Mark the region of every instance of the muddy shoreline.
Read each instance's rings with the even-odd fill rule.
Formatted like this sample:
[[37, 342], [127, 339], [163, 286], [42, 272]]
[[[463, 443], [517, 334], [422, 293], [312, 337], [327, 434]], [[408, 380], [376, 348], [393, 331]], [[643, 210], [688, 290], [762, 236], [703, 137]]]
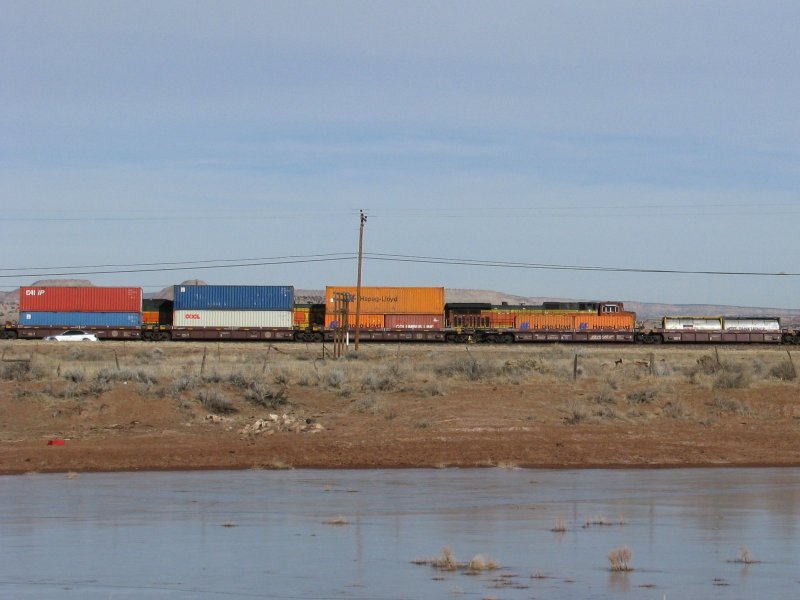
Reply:
[[[800, 384], [787, 374], [787, 353], [781, 349], [659, 348], [658, 353], [632, 348], [539, 347], [533, 348], [471, 348], [420, 346], [368, 347], [356, 358], [335, 361], [319, 356], [316, 349], [292, 344], [273, 351], [256, 345], [142, 344], [119, 342], [77, 348], [39, 343], [6, 344], [5, 357], [15, 357], [0, 379], [0, 473], [154, 471], [218, 469], [328, 469], [515, 467], [552, 469], [619, 468], [800, 467]], [[7, 369], [27, 356], [31, 367], [23, 373]], [[54, 439], [65, 440], [64, 446], [47, 445]], [[580, 371], [573, 370], [577, 354]]]

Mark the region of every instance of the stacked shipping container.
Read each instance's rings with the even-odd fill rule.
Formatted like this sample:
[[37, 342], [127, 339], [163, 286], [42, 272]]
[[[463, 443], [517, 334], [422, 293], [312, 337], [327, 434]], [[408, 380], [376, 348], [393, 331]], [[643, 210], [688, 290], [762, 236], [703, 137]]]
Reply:
[[[360, 327], [364, 329], [390, 329], [423, 330], [440, 329], [444, 327], [444, 287], [361, 287], [360, 312]], [[356, 288], [352, 286], [327, 286], [326, 291], [326, 309], [325, 324], [326, 328], [338, 327], [340, 316], [333, 314], [334, 294], [347, 292], [352, 298], [348, 308], [348, 327], [356, 327]]]
[[175, 285], [174, 292], [173, 326], [195, 328], [201, 327], [224, 328], [270, 328], [291, 329], [293, 325], [294, 288], [290, 286], [187, 285]]
[[137, 327], [141, 325], [142, 288], [120, 287], [68, 287], [28, 286], [20, 288], [20, 324], [30, 326], [53, 327]]

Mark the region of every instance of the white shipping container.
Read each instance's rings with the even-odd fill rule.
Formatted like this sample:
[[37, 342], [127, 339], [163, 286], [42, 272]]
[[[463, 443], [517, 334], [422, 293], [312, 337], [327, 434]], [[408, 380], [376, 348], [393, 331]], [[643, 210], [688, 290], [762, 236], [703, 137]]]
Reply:
[[722, 331], [722, 317], [668, 317], [663, 318], [663, 328], [668, 331], [679, 331], [683, 330], [700, 331]]
[[778, 332], [781, 330], [779, 318], [773, 318], [769, 317], [763, 318], [756, 317], [754, 318], [726, 317], [724, 320], [724, 327], [726, 331], [761, 331]]
[[239, 310], [175, 310], [173, 314], [173, 327], [256, 328], [271, 328], [292, 329], [294, 321], [293, 311], [259, 310], [255, 311]]

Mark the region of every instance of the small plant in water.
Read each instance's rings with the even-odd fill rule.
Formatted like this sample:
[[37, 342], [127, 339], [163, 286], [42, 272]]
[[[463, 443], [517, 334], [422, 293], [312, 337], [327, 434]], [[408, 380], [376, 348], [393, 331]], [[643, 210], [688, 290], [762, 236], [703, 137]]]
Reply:
[[740, 548], [739, 556], [731, 562], [741, 563], [747, 565], [757, 563], [761, 561], [756, 560], [748, 548], [743, 544]]
[[459, 566], [456, 560], [453, 552], [450, 547], [444, 547], [442, 551], [442, 555], [438, 557], [432, 558], [429, 562], [433, 567], [442, 570], [456, 570]]
[[341, 526], [349, 524], [349, 521], [343, 516], [338, 516], [322, 522], [324, 523], [322, 524]]
[[554, 525], [549, 531], [557, 533], [562, 533], [566, 532], [566, 524], [564, 518], [557, 518]]
[[482, 554], [478, 554], [469, 561], [468, 568], [471, 571], [478, 571], [495, 570], [501, 568], [501, 566], [498, 562], [487, 555]]
[[607, 556], [609, 563], [609, 569], [614, 572], [627, 572], [632, 570], [630, 563], [632, 552], [627, 546], [623, 546], [611, 551]]

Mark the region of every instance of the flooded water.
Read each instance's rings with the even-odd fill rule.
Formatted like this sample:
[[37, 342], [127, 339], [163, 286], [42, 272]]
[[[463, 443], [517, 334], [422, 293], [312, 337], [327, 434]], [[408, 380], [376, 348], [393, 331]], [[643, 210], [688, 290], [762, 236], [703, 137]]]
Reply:
[[[544, 598], [796, 598], [800, 577], [800, 469], [603, 470], [559, 471], [479, 469], [475, 470], [265, 471], [56, 475], [0, 476], [0, 598], [285, 598], [289, 599]], [[442, 570], [412, 561], [441, 556], [444, 545], [451, 548], [458, 562], [469, 562], [476, 554], [488, 555], [502, 567], [493, 571]], [[611, 573], [606, 555], [625, 544], [632, 552], [630, 573]], [[752, 564], [740, 563], [742, 545], [749, 549]], [[566, 531], [552, 532], [562, 518]]]

